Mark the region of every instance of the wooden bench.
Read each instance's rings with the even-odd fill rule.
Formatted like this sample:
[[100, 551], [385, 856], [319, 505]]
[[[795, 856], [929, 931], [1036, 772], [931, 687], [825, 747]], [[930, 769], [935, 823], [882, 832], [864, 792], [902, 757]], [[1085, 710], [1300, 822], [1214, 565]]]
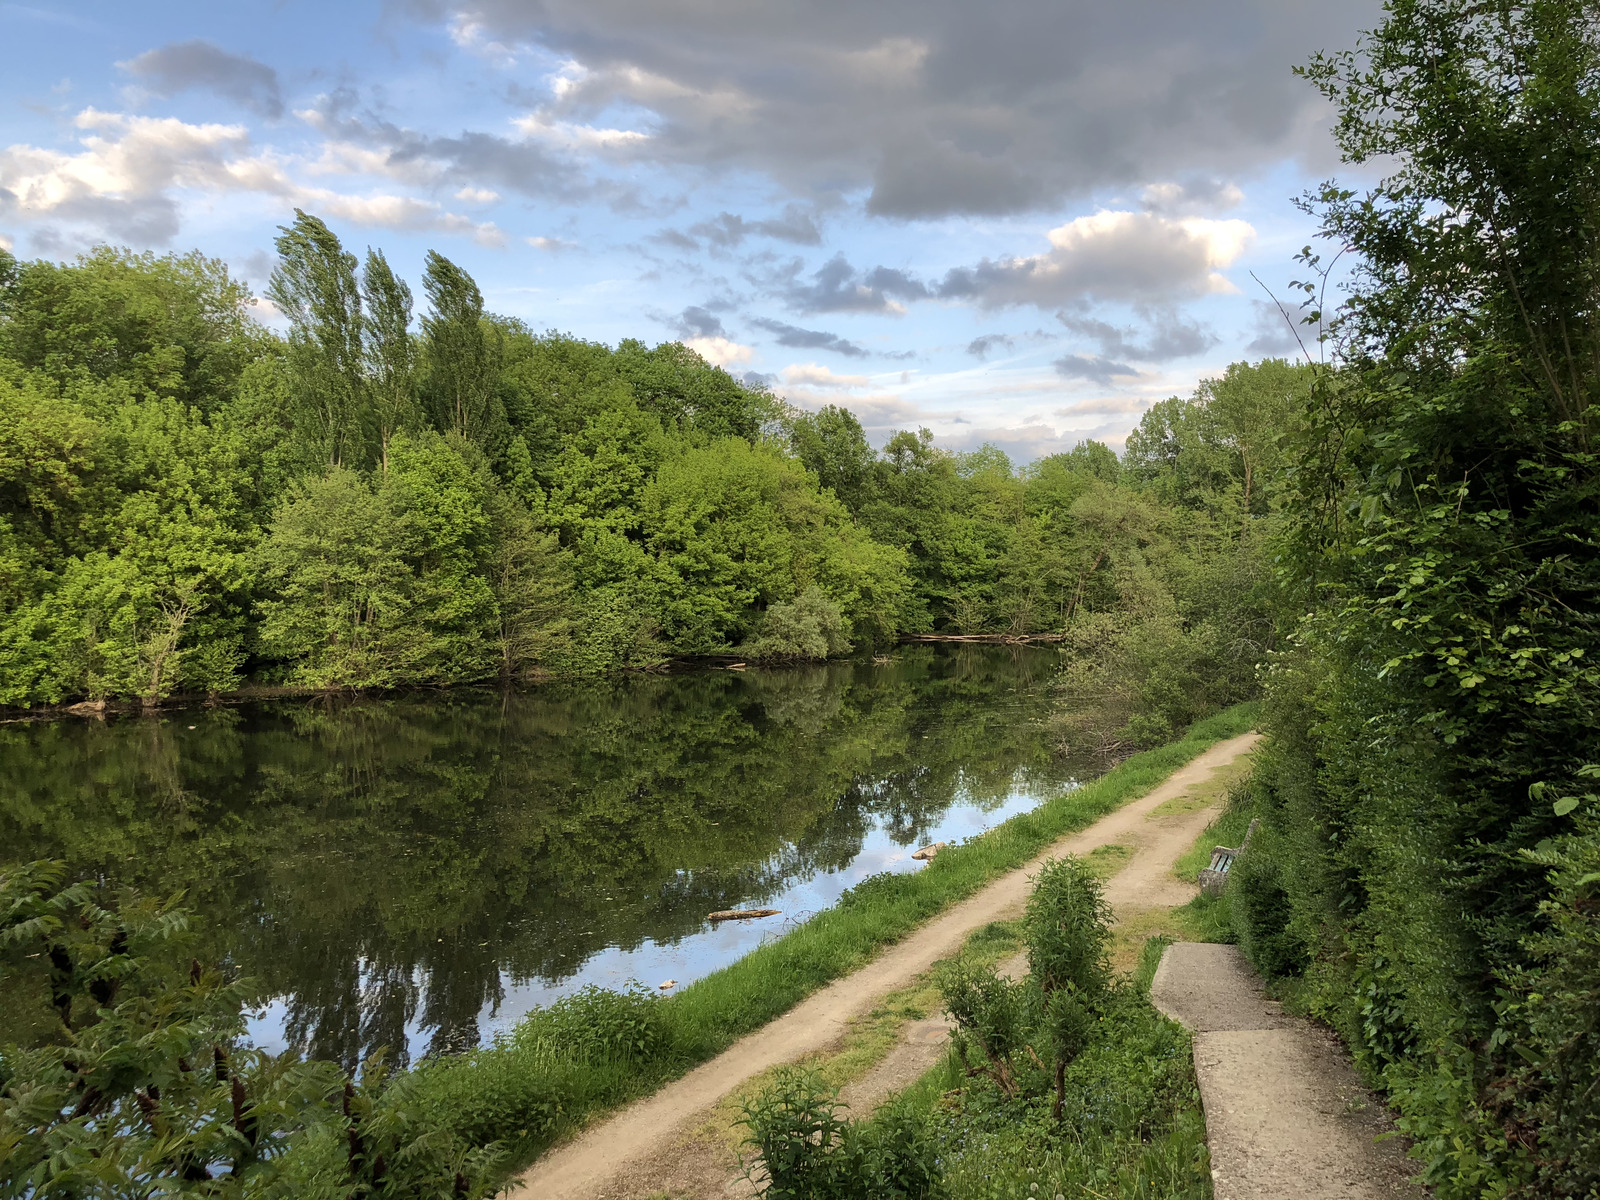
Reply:
[[1200, 870], [1198, 879], [1203, 894], [1213, 896], [1222, 895], [1229, 871], [1237, 858], [1245, 852], [1259, 822], [1256, 818], [1251, 820], [1243, 843], [1237, 848], [1218, 846], [1214, 847], [1209, 867]]

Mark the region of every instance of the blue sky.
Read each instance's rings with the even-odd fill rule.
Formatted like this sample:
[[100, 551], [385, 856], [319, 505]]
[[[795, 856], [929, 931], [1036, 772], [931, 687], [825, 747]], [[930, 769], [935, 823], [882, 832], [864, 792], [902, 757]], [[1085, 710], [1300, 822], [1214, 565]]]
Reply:
[[953, 449], [994, 441], [1020, 462], [1094, 436], [1117, 446], [1146, 406], [1237, 360], [1298, 351], [1252, 273], [1285, 299], [1295, 253], [1315, 232], [1291, 199], [1337, 169], [1325, 105], [1289, 70], [1315, 50], [1344, 48], [1378, 17], [1374, 0], [1329, 5], [1303, 0], [853, 0], [508, 0], [321, 3], [0, 4], [7, 69], [0, 81], [0, 238], [21, 256], [68, 257], [97, 242], [214, 254], [260, 291], [271, 269], [271, 238], [296, 205], [323, 216], [353, 250], [377, 245], [415, 282], [430, 247], [474, 273], [491, 309], [594, 340], [683, 340], [733, 372], [759, 375], [797, 406], [849, 405], [880, 443], [893, 429], [926, 426]]

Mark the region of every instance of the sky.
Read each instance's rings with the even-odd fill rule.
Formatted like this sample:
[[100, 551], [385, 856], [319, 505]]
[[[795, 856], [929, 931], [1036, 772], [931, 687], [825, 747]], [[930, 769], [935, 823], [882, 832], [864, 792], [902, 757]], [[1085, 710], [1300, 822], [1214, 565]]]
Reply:
[[273, 267], [272, 238], [298, 207], [323, 217], [351, 250], [379, 247], [416, 288], [429, 248], [473, 273], [491, 310], [597, 342], [681, 340], [728, 371], [762, 381], [800, 408], [849, 406], [879, 445], [895, 430], [925, 427], [952, 450], [993, 443], [1022, 463], [1093, 437], [1117, 448], [1147, 407], [1242, 359], [1301, 354], [1275, 298], [1293, 310], [1294, 255], [1317, 231], [1293, 199], [1340, 171], [1327, 104], [1291, 70], [1316, 51], [1348, 48], [1380, 15], [1376, 0], [526, 0], [19, 4], [0, 1], [0, 243], [22, 257], [69, 258], [100, 242], [162, 252], [202, 249], [261, 292]]

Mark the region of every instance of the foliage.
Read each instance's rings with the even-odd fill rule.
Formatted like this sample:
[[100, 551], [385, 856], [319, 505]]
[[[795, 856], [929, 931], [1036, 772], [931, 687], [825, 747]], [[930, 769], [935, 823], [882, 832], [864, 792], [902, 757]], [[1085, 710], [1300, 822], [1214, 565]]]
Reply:
[[818, 587], [812, 586], [804, 590], [791, 602], [778, 601], [769, 606], [757, 636], [740, 647], [740, 653], [755, 659], [822, 659], [845, 652], [850, 646], [842, 614]]
[[836, 1116], [837, 1093], [827, 1088], [815, 1073], [801, 1068], [781, 1067], [773, 1086], [745, 1104], [743, 1122], [749, 1129], [748, 1141], [758, 1156], [744, 1167], [744, 1175], [775, 1200], [929, 1200], [942, 1195], [929, 1141], [920, 1123], [906, 1114], [892, 1112], [869, 1124], [842, 1121]]
[[[1564, 1045], [1580, 1035], [1561, 1000], [1588, 989], [1569, 872], [1556, 899], [1548, 871], [1592, 808], [1585, 774], [1600, 758], [1600, 628], [1592, 618], [1600, 585], [1600, 481], [1594, 449], [1600, 271], [1600, 50], [1591, 5], [1573, 0], [1397, 0], [1355, 51], [1315, 58], [1304, 74], [1339, 107], [1338, 140], [1348, 162], [1377, 164], [1388, 175], [1361, 193], [1330, 183], [1306, 201], [1339, 253], [1354, 261], [1346, 300], [1330, 325], [1333, 366], [1319, 374], [1302, 422], [1292, 429], [1282, 554], [1282, 628], [1291, 637], [1271, 669], [1263, 819], [1289, 912], [1285, 935], [1310, 948], [1304, 997], [1348, 1039], [1361, 1063], [1387, 1086], [1440, 1197], [1575, 1194], [1592, 1185], [1593, 1149], [1573, 1130], [1595, 1117], [1594, 1097], [1563, 1090]], [[1308, 319], [1321, 320], [1325, 266], [1306, 249]], [[1273, 891], [1260, 911], [1282, 911]]]
[[493, 1150], [473, 1150], [419, 1116], [407, 1078], [390, 1081], [380, 1060], [368, 1061], [358, 1083], [332, 1064], [269, 1056], [239, 1045], [246, 984], [182, 959], [187, 916], [173, 901], [158, 904], [130, 897], [107, 907], [101, 888], [89, 883], [66, 884], [63, 864], [41, 860], [0, 876], [0, 960], [54, 1010], [55, 1030], [41, 1045], [0, 1047], [0, 1187], [5, 1195], [40, 1197], [148, 1193], [215, 1196], [460, 1197], [487, 1195]]
[[1265, 977], [1296, 976], [1305, 968], [1307, 948], [1290, 925], [1292, 914], [1289, 895], [1281, 880], [1281, 869], [1260, 847], [1252, 846], [1249, 852], [1236, 860], [1229, 872], [1228, 897], [1234, 935], [1245, 956]]
[[411, 289], [376, 249], [360, 264], [323, 220], [299, 210], [277, 240], [279, 261], [266, 291], [290, 326], [281, 338], [250, 320], [251, 296], [215, 261], [98, 250], [73, 264], [5, 262], [0, 277], [0, 704], [24, 707], [88, 699], [159, 703], [176, 693], [229, 691], [249, 678], [315, 688], [358, 688], [587, 674], [729, 649], [756, 636], [776, 604], [775, 630], [798, 611], [807, 654], [815, 616], [831, 653], [890, 640], [904, 623], [906, 558], [878, 542], [766, 432], [778, 408], [770, 395], [709, 366], [681, 345], [599, 347], [487, 314], [476, 282], [449, 260], [430, 252], [421, 285], [427, 304], [416, 327]]
[[[842, 1122], [835, 1113], [832, 1095], [813, 1074], [791, 1069], [746, 1107], [747, 1140], [760, 1157], [746, 1169], [753, 1179], [771, 1178], [770, 1195], [805, 1197], [947, 1196], [964, 1199], [1067, 1194], [1200, 1198], [1210, 1194], [1204, 1131], [1186, 1038], [1179, 1027], [1155, 1013], [1143, 993], [1154, 965], [1137, 981], [1112, 981], [1105, 965], [1108, 914], [1095, 879], [1071, 859], [1050, 864], [1037, 880], [1023, 925], [1030, 959], [1047, 973], [1012, 983], [966, 952], [942, 965], [938, 978], [956, 1025], [955, 1054], [874, 1119]], [[899, 1165], [899, 1191], [885, 1181], [884, 1158]]]

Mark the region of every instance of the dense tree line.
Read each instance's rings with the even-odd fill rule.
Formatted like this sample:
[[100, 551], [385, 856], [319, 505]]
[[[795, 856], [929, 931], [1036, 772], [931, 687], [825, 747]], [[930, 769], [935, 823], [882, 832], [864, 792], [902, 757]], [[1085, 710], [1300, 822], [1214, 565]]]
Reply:
[[1304, 384], [1303, 372], [1275, 363], [1236, 368], [1192, 398], [1166, 402], [1145, 421], [1126, 464], [1097, 442], [1018, 470], [993, 447], [958, 455], [935, 447], [927, 433], [900, 432], [876, 453], [849, 412], [799, 413], [676, 344], [600, 346], [487, 313], [474, 280], [438, 253], [427, 256], [420, 319], [411, 290], [377, 250], [358, 263], [321, 220], [300, 212], [279, 238], [268, 298], [288, 323], [281, 336], [253, 318], [253, 298], [215, 260], [99, 249], [71, 264], [0, 258], [0, 702], [17, 706], [231, 691], [247, 681], [317, 688], [361, 688], [589, 673], [708, 653], [819, 658], [885, 643], [904, 631], [1027, 632], [1091, 629], [1095, 614], [1124, 612], [1188, 664], [1161, 704], [1127, 704], [1133, 739], [1145, 741], [1246, 686], [1262, 645], [1256, 526], [1273, 511], [1270, 423]]
[[[1268, 680], [1271, 742], [1261, 781], [1265, 836], [1248, 878], [1245, 936], [1271, 971], [1299, 976], [1302, 1001], [1339, 1029], [1371, 1075], [1387, 1087], [1441, 1197], [1592, 1196], [1600, 1186], [1600, 799], [1600, 458], [1600, 84], [1596, 6], [1577, 0], [1391, 0], [1385, 23], [1354, 53], [1315, 59], [1306, 73], [1340, 109], [1339, 140], [1347, 160], [1388, 170], [1384, 181], [1360, 193], [1330, 183], [1306, 202], [1355, 271], [1304, 418], [1293, 425], [1281, 560], [1283, 649]], [[1307, 251], [1309, 317], [1320, 317], [1322, 265]]]

